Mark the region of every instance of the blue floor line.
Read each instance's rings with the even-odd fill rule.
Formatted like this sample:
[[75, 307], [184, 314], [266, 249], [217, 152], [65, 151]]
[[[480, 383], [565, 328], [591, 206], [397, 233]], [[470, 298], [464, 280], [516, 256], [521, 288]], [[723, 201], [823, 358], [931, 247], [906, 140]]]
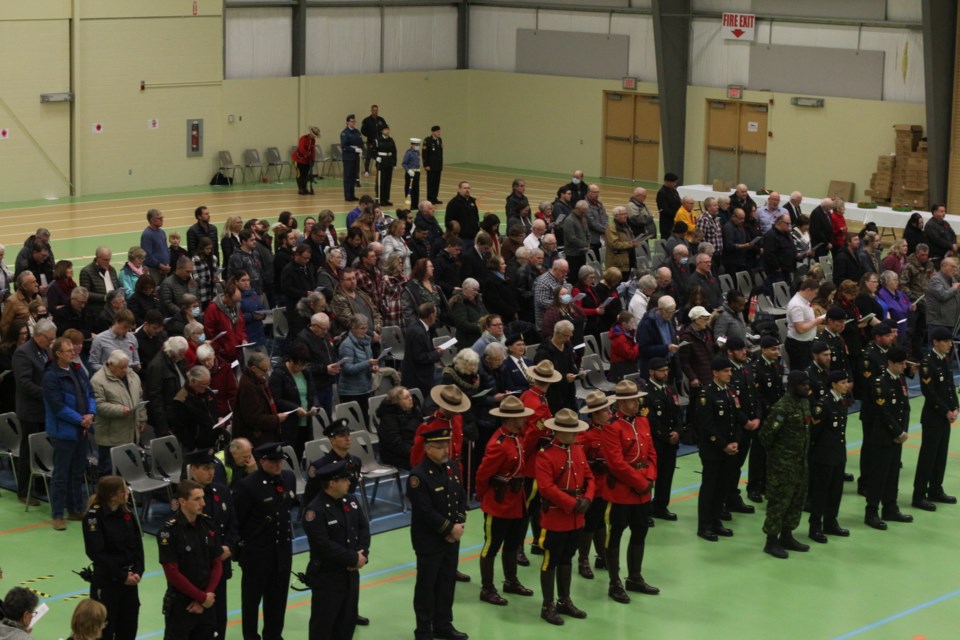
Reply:
[[956, 590], [905, 610], [869, 624], [835, 638], [833, 640], [845, 640], [867, 632], [877, 628], [881, 626], [940, 603], [960, 595], [960, 590]]

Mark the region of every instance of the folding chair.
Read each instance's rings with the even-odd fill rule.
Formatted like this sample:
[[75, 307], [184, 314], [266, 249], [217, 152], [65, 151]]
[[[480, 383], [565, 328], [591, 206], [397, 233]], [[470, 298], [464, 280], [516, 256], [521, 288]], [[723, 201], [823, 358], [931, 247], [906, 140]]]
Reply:
[[282, 448], [284, 456], [281, 462], [283, 468], [289, 470], [294, 473], [296, 480], [296, 495], [301, 496], [305, 493], [306, 482], [300, 460], [296, 456], [295, 451], [291, 445], [286, 445]]
[[[335, 419], [346, 419], [351, 433], [351, 436], [362, 431], [368, 431], [363, 419], [363, 414], [359, 404], [353, 401], [345, 403], [341, 403], [336, 406], [334, 414]], [[378, 443], [379, 439], [375, 435], [371, 434], [374, 443]]]
[[790, 301], [789, 285], [785, 282], [775, 282], [773, 285], [773, 291], [777, 306], [785, 309]]
[[332, 144], [330, 147], [330, 152], [329, 156], [325, 156], [321, 168], [321, 173], [326, 174], [328, 170], [333, 170], [339, 167], [339, 171], [333, 171], [330, 175], [342, 175], [343, 162], [341, 144]]
[[721, 290], [724, 295], [728, 292], [733, 289], [735, 284], [732, 276], [728, 274], [721, 274], [719, 277], [720, 287], [721, 285]]
[[609, 332], [602, 332], [600, 335], [601, 346], [600, 357], [605, 366], [604, 367], [605, 370], [609, 369], [612, 347]]
[[304, 462], [306, 466], [321, 458], [331, 451], [331, 446], [328, 438], [319, 438], [321, 439], [312, 440], [305, 443], [304, 456]]
[[151, 475], [155, 478], [165, 479], [174, 484], [179, 483], [183, 478], [184, 465], [182, 447], [176, 436], [171, 435], [152, 439], [149, 444], [151, 463]]
[[355, 434], [351, 441], [351, 448], [350, 453], [360, 458], [362, 466], [361, 471], [362, 480], [374, 479], [374, 487], [372, 495], [369, 501], [367, 499], [365, 481], [360, 483], [362, 499], [366, 505], [366, 509], [369, 515], [369, 508], [375, 501], [380, 480], [392, 478], [395, 480], [402, 512], [406, 511], [399, 469], [392, 466], [383, 464], [377, 461], [374, 452], [371, 433], [363, 431]]
[[740, 271], [736, 273], [736, 279], [738, 287], [745, 297], [749, 298], [754, 285], [749, 272], [745, 271]]
[[19, 456], [19, 450], [21, 439], [21, 428], [19, 420], [14, 412], [0, 414], [0, 458], [9, 458], [11, 469], [15, 485], [18, 489], [18, 482], [16, 474], [16, 465], [15, 461]]
[[605, 392], [612, 392], [615, 388], [614, 384], [606, 380], [604, 375], [603, 364], [598, 356], [593, 355], [589, 356], [585, 356], [582, 361], [582, 367], [587, 373], [586, 386], [592, 389], [598, 389]]
[[262, 182], [267, 173], [267, 166], [260, 158], [258, 150], [254, 149], [246, 149], [243, 153], [244, 169], [254, 170], [258, 168], [259, 172], [258, 181]]
[[25, 511], [29, 510], [32, 494], [34, 479], [38, 477], [43, 479], [46, 494], [50, 496], [49, 483], [52, 479], [54, 451], [53, 446], [46, 432], [29, 434], [28, 440], [30, 456], [30, 476], [28, 482]]
[[381, 345], [383, 349], [390, 348], [391, 352], [388, 357], [392, 358], [397, 361], [402, 361], [404, 357], [404, 350], [405, 346], [403, 333], [398, 326], [388, 326], [382, 328], [381, 335]]
[[267, 167], [267, 176], [273, 167], [277, 169], [277, 184], [281, 184], [283, 168], [288, 165], [291, 179], [293, 175], [293, 169], [291, 161], [283, 159], [277, 147], [270, 147], [266, 149], [265, 155]]
[[241, 180], [245, 183], [245, 173], [243, 167], [234, 163], [230, 151], [218, 151], [218, 170], [221, 174], [229, 170], [231, 173], [231, 180], [235, 181], [235, 174], [237, 170], [241, 170]]
[[535, 344], [531, 345], [527, 345], [525, 351], [525, 357], [530, 360], [533, 361], [539, 346], [539, 344]]
[[408, 390], [414, 397], [418, 399], [421, 410], [424, 405], [424, 398], [419, 388], [412, 388]]
[[[445, 366], [451, 366], [457, 351], [456, 345], [447, 349], [442, 352], [440, 362]], [[438, 347], [449, 339], [446, 337], [438, 337], [433, 339], [433, 343], [435, 347]], [[464, 348], [470, 348], [468, 345]]]
[[[168, 480], [149, 477], [145, 469], [140, 449], [133, 443], [112, 447], [110, 451], [114, 474], [123, 478], [130, 487], [134, 508], [133, 510], [139, 525], [142, 518], [146, 517], [151, 501], [151, 495], [154, 491], [162, 489], [166, 490], [168, 498], [172, 500], [172, 483]], [[144, 503], [142, 516], [137, 512], [136, 493], [147, 494], [147, 498]]]
[[591, 335], [586, 335], [584, 338], [584, 357], [591, 355], [600, 355], [600, 350], [595, 337]]
[[368, 402], [369, 404], [369, 422], [368, 429], [372, 434], [377, 435], [379, 429], [380, 419], [377, 411], [382, 403], [385, 401], [387, 396], [385, 394], [371, 397]]

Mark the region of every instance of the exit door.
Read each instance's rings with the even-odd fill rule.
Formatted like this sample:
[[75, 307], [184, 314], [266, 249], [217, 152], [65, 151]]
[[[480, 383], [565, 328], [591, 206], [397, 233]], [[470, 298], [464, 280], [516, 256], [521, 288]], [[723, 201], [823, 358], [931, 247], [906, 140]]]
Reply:
[[754, 189], [765, 187], [765, 174], [768, 122], [768, 105], [729, 101], [709, 100], [708, 105], [707, 166], [706, 184], [711, 184], [715, 179], [735, 183], [743, 183]]
[[631, 93], [604, 92], [604, 116], [603, 173], [605, 177], [656, 182], [659, 177], [660, 147], [660, 117], [658, 97]]

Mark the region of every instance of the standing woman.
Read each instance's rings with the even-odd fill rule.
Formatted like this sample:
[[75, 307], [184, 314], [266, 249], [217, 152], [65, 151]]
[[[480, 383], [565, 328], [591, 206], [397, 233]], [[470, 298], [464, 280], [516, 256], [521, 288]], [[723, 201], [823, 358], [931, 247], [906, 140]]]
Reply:
[[401, 297], [401, 303], [404, 319], [403, 326], [408, 327], [418, 321], [417, 311], [420, 305], [426, 303], [432, 303], [437, 307], [438, 317], [442, 322], [448, 316], [448, 305], [447, 300], [440, 287], [434, 283], [434, 264], [429, 258], [421, 258], [414, 264], [409, 281], [405, 285]]
[[121, 477], [109, 475], [101, 478], [97, 484], [95, 494], [90, 497], [88, 510], [83, 521], [83, 535], [86, 554], [93, 564], [93, 576], [90, 589], [90, 597], [103, 604], [107, 610], [107, 624], [101, 637], [105, 640], [134, 640], [137, 634], [140, 603], [138, 592], [138, 587], [144, 572], [144, 550], [140, 530], [128, 506], [129, 494], [125, 481]]
[[[879, 274], [875, 273], [865, 273], [860, 279], [855, 303], [862, 317], [875, 314], [863, 328], [863, 336], [866, 342], [871, 341], [872, 337], [870, 327], [881, 322], [884, 318], [884, 310], [877, 296], [880, 286]], [[856, 353], [851, 350], [851, 354]]]
[[49, 309], [55, 310], [70, 303], [70, 295], [77, 284], [73, 279], [73, 265], [71, 261], [67, 260], [58, 260], [54, 269], [54, 281], [50, 285], [47, 292], [47, 305]]
[[200, 309], [205, 310], [207, 305], [216, 295], [216, 286], [220, 281], [220, 268], [218, 258], [214, 251], [213, 241], [207, 236], [199, 237], [197, 252], [192, 259], [195, 267], [193, 277], [197, 284], [197, 296], [199, 300]]
[[339, 355], [342, 362], [340, 378], [338, 386], [340, 403], [353, 401], [358, 403], [362, 412], [364, 424], [369, 424], [369, 399], [373, 392], [372, 375], [379, 370], [379, 362], [373, 355], [371, 338], [368, 336], [369, 322], [366, 316], [358, 313], [351, 318], [350, 329], [341, 343], [339, 349]]
[[135, 286], [140, 277], [144, 275], [145, 270], [143, 265], [146, 258], [146, 252], [138, 246], [133, 246], [128, 251], [128, 260], [120, 270], [118, 274], [118, 280], [124, 292], [125, 297], [128, 301], [134, 294]]
[[540, 331], [542, 338], [547, 341], [555, 335], [555, 325], [560, 321], [565, 320], [571, 323], [574, 329], [572, 336], [573, 344], [577, 345], [584, 342], [586, 319], [582, 310], [572, 302], [571, 290], [568, 285], [564, 284], [556, 288], [552, 303], [545, 311], [541, 322]]
[[907, 252], [909, 256], [915, 253], [917, 244], [926, 242], [923, 230], [924, 224], [923, 216], [918, 212], [914, 212], [910, 217], [903, 231], [902, 239], [906, 241], [907, 245]]
[[584, 317], [584, 334], [593, 336], [599, 343], [600, 339], [599, 319], [606, 309], [600, 306], [604, 299], [599, 297], [596, 288], [598, 274], [592, 266], [585, 265], [578, 270], [578, 282], [570, 293], [574, 299], [583, 294], [583, 298], [574, 302], [575, 306], [579, 308]]
[[402, 272], [405, 277], [409, 276], [411, 271], [410, 258], [411, 252], [404, 238], [404, 234], [406, 227], [405, 223], [402, 219], [398, 218], [390, 223], [383, 238], [383, 250], [382, 259], [385, 265], [392, 255], [396, 254], [400, 256], [402, 267]]
[[239, 249], [240, 245], [239, 234], [243, 227], [243, 219], [239, 216], [230, 216], [225, 221], [221, 238], [221, 253], [223, 257], [222, 264], [229, 264], [229, 260], [234, 251]]
[[845, 202], [838, 197], [835, 201], [835, 207], [830, 214], [830, 219], [832, 230], [832, 242], [835, 252], [843, 251], [847, 244], [846, 236], [848, 231], [847, 223], [845, 219]]
[[546, 393], [546, 397], [551, 411], [555, 415], [561, 409], [565, 408], [577, 411], [577, 403], [574, 382], [579, 370], [571, 339], [574, 335], [574, 324], [567, 320], [561, 320], [553, 326], [553, 336], [539, 345], [534, 358], [534, 362], [539, 363], [544, 360], [550, 360], [554, 365], [555, 370], [563, 376], [560, 381], [551, 384]]
[[492, 245], [491, 254], [499, 256], [501, 252], [500, 236], [499, 232], [500, 218], [493, 213], [487, 213], [480, 224], [481, 232], [486, 232], [490, 237], [492, 241]]
[[915, 309], [906, 293], [899, 289], [899, 278], [895, 271], [884, 271], [880, 276], [881, 287], [877, 294], [877, 298], [885, 313], [885, 317], [895, 323], [898, 331], [898, 344], [903, 347], [909, 339], [907, 332], [909, 314]]
[[401, 299], [406, 279], [402, 273], [403, 258], [398, 254], [394, 253], [383, 261], [383, 290], [382, 299], [383, 327], [395, 326], [403, 328], [403, 311]]
[[634, 238], [634, 234], [628, 223], [628, 212], [626, 207], [619, 206], [614, 208], [612, 216], [605, 231], [606, 252], [605, 261], [605, 268], [616, 267], [623, 273], [629, 273], [637, 267], [636, 254], [637, 243]]

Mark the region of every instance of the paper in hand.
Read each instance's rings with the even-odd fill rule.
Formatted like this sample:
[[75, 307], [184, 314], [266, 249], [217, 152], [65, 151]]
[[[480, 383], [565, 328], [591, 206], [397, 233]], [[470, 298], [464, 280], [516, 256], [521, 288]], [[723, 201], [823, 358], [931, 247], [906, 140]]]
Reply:
[[49, 606], [45, 603], [41, 602], [37, 607], [33, 613], [31, 621], [31, 627], [35, 626], [38, 621], [45, 615], [49, 612]]
[[485, 396], [489, 394], [491, 390], [492, 389], [488, 388], [477, 393], [472, 396], [474, 398], [480, 398]]
[[436, 347], [445, 350], [457, 344], [457, 338], [451, 338], [451, 339], [441, 344]]
[[378, 358], [378, 360], [382, 360], [390, 355], [392, 348], [388, 347], [382, 351], [382, 352]]
[[215, 341], [226, 335], [228, 333], [225, 331], [221, 332], [211, 339], [208, 341], [211, 342]]
[[582, 292], [572, 298], [571, 302], [577, 302], [585, 298], [586, 297], [586, 293]]
[[232, 412], [230, 412], [214, 425], [213, 429], [219, 428], [223, 428], [232, 418]]
[[135, 405], [135, 409], [138, 409], [146, 406], [149, 402], [148, 400], [144, 400], [139, 402]]
[[876, 313], [871, 313], [861, 317], [861, 321], [868, 321], [876, 317]]
[[690, 344], [692, 344], [688, 341], [683, 341], [679, 343], [678, 347], [682, 347], [681, 348]]
[[613, 297], [609, 297], [603, 301], [599, 306], [600, 308], [604, 308], [610, 304], [614, 299]]
[[581, 343], [573, 347], [573, 349], [574, 351], [582, 349], [586, 348], [585, 347], [585, 343]]

